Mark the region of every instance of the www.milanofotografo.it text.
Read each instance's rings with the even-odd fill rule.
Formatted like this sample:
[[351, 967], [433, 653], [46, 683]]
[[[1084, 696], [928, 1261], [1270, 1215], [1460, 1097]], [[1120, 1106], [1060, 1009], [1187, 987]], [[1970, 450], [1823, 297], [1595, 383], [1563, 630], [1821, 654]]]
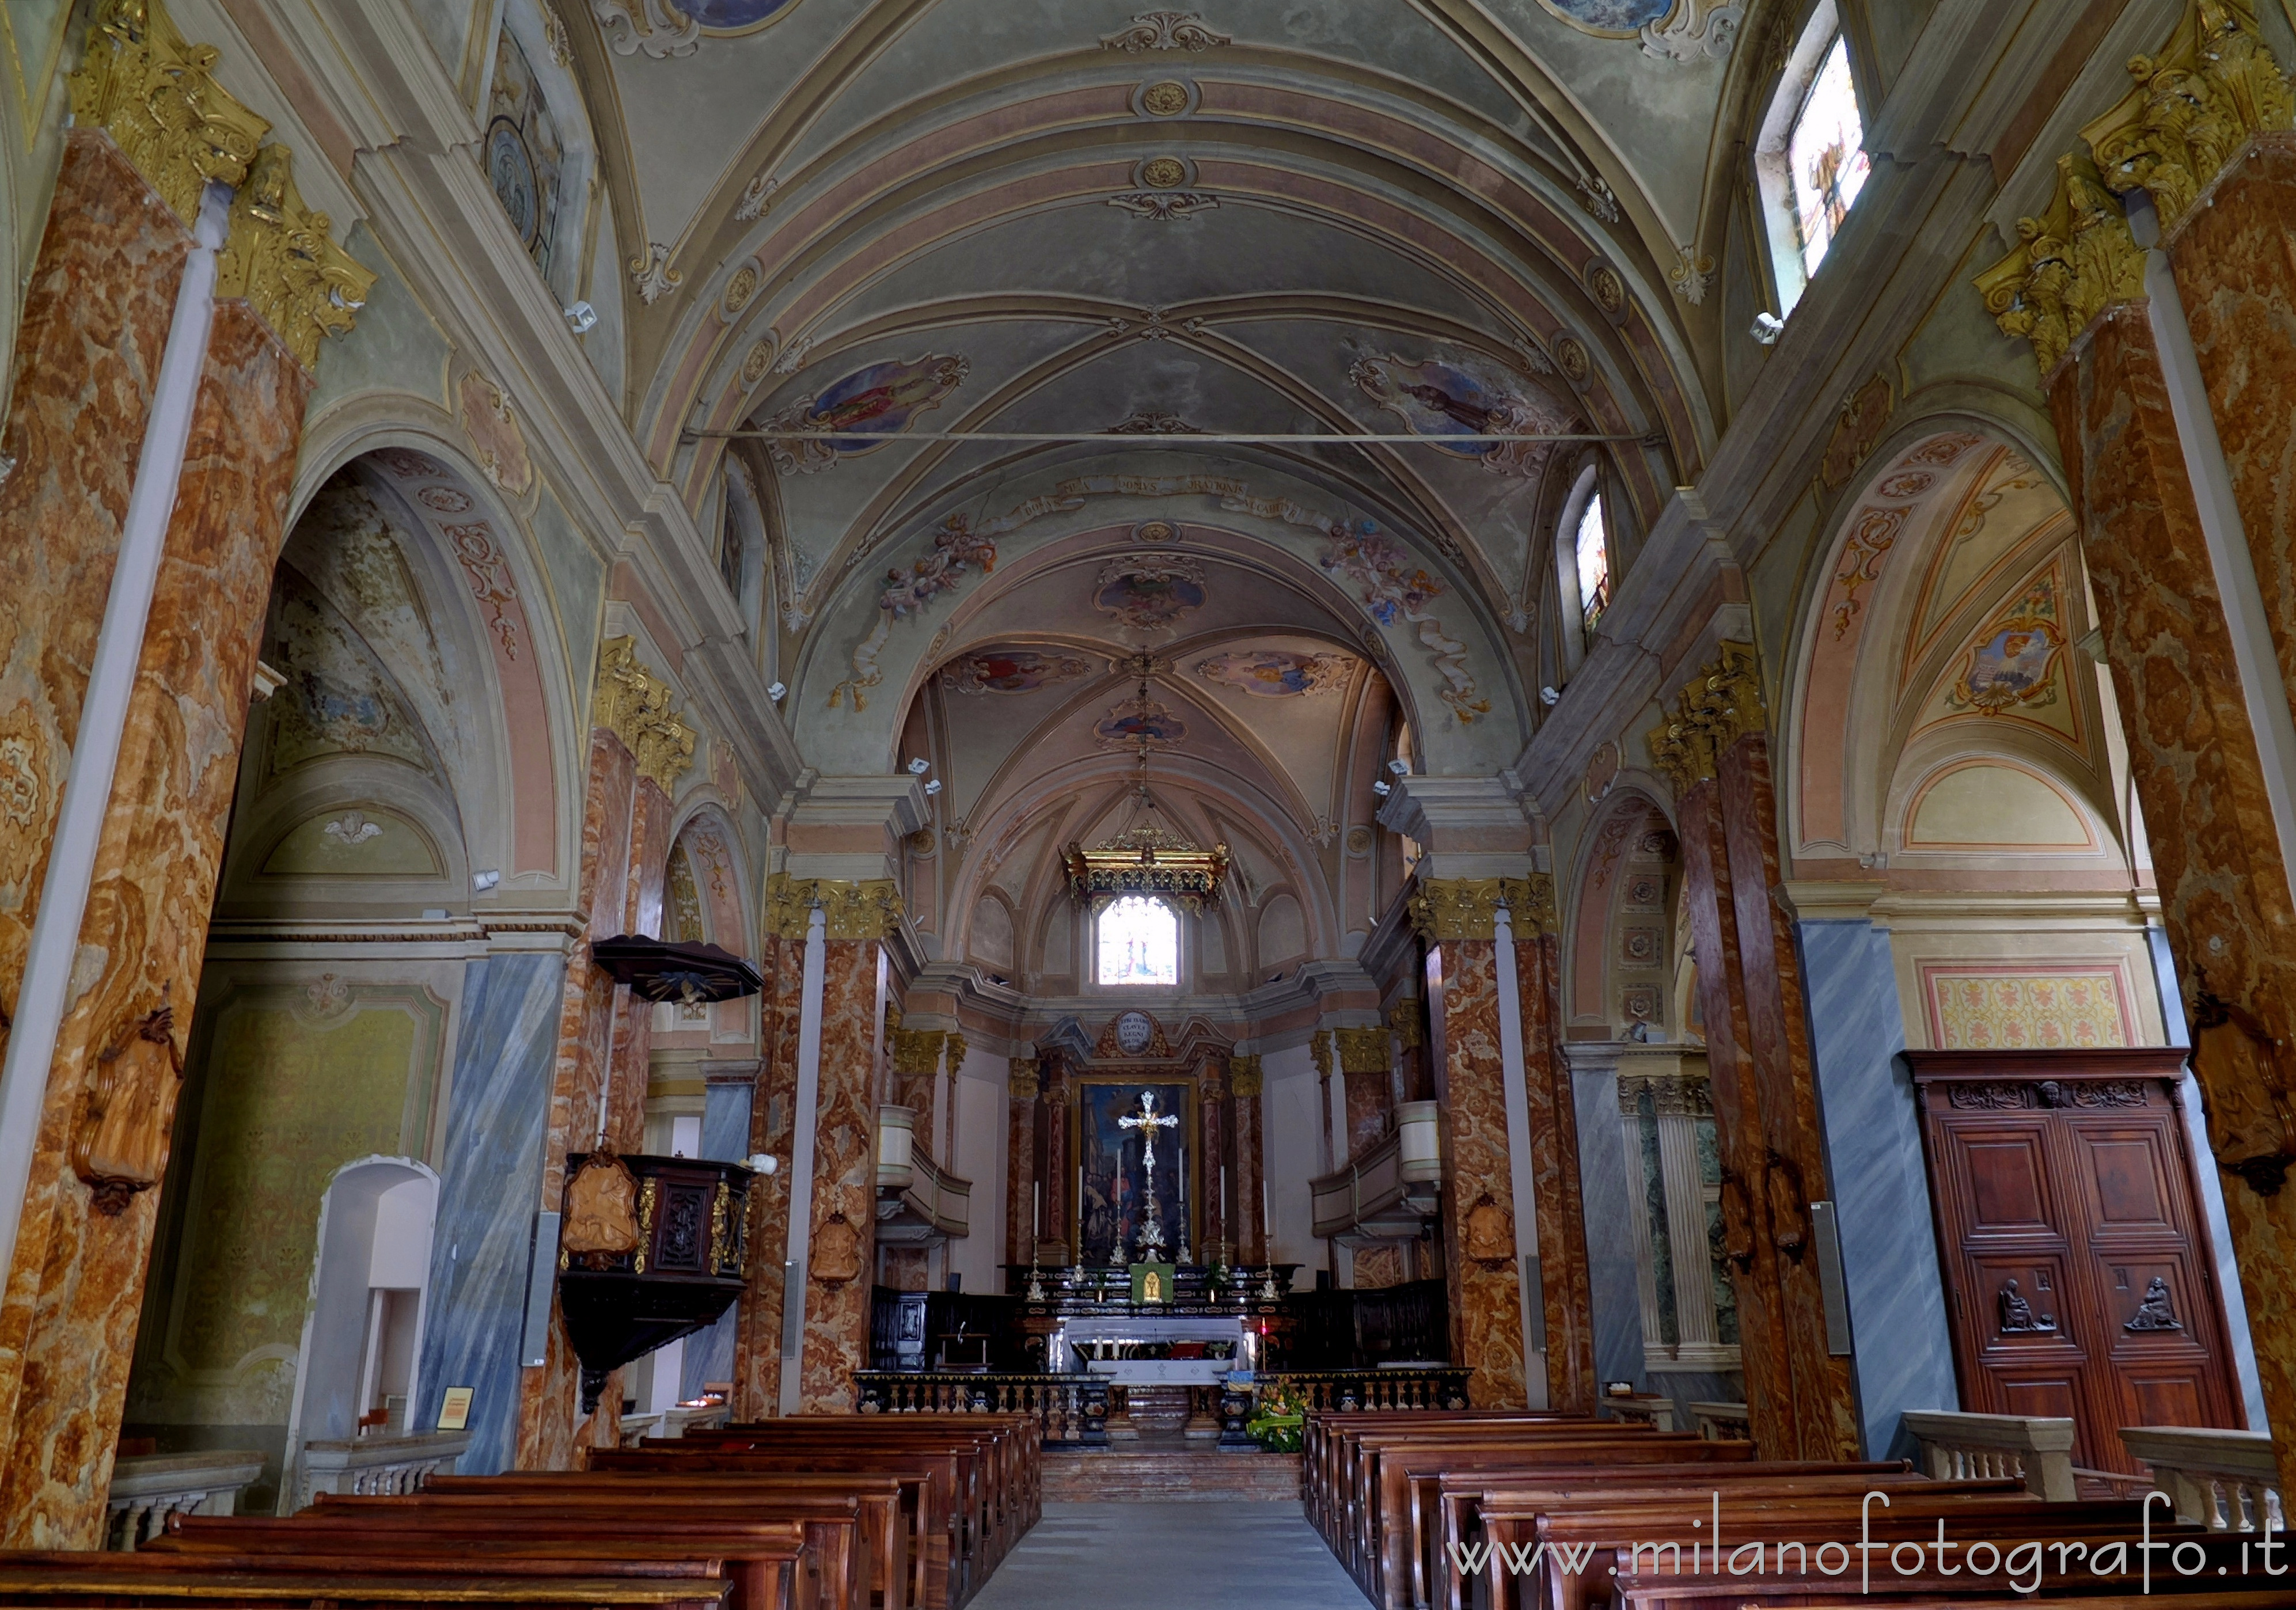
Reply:
[[[2214, 1552], [2187, 1533], [2170, 1540], [2153, 1538], [2154, 1504], [2169, 1507], [2169, 1495], [2156, 1491], [2145, 1495], [2137, 1538], [2101, 1541], [2092, 1539], [1957, 1541], [1948, 1539], [1942, 1516], [1933, 1541], [1876, 1540], [1871, 1535], [1875, 1507], [1890, 1507], [1889, 1494], [1870, 1491], [1862, 1497], [1859, 1540], [1830, 1539], [1813, 1546], [1803, 1541], [1753, 1540], [1731, 1545], [1724, 1540], [1719, 1491], [1712, 1493], [1708, 1518], [1690, 1520], [1690, 1540], [1635, 1541], [1611, 1550], [1618, 1562], [1604, 1567], [1609, 1575], [1857, 1576], [1861, 1592], [1870, 1592], [1878, 1575], [1888, 1591], [1896, 1578], [1967, 1576], [1980, 1581], [1997, 1576], [2016, 1593], [2036, 1593], [2046, 1580], [2139, 1576], [2144, 1594], [2152, 1592], [2155, 1560], [2179, 1577], [2286, 1576], [2296, 1556], [2281, 1528], [2268, 1521], [2261, 1533], [2213, 1535]], [[1602, 1546], [1595, 1542], [1542, 1541], [1448, 1543], [1451, 1563], [1463, 1577], [1532, 1574], [1543, 1569], [1571, 1577], [1587, 1573]], [[2237, 1540], [2237, 1564], [2230, 1556]]]

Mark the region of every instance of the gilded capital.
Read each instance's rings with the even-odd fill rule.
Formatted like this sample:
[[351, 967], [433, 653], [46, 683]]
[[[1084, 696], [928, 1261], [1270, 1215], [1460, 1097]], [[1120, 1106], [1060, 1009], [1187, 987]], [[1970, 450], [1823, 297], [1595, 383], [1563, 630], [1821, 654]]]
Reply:
[[1034, 1099], [1040, 1092], [1040, 1062], [1035, 1057], [1008, 1057], [1008, 1096], [1020, 1099]]
[[1654, 765], [1668, 776], [1678, 794], [1716, 776], [1719, 757], [1742, 738], [1767, 732], [1767, 714], [1759, 681], [1759, 658], [1751, 644], [1727, 640], [1720, 645], [1717, 659], [1702, 667], [1681, 688], [1668, 716], [1645, 736]]
[[1497, 912], [1504, 907], [1510, 912], [1510, 925], [1521, 932], [1552, 924], [1554, 907], [1551, 875], [1533, 873], [1519, 878], [1431, 880], [1422, 883], [1410, 898], [1410, 910], [1414, 927], [1423, 939], [1432, 941], [1495, 939]]
[[607, 640], [603, 645], [594, 701], [593, 725], [614, 732], [636, 758], [639, 775], [653, 779], [666, 793], [673, 790], [676, 777], [692, 765], [698, 734], [694, 728], [670, 711], [671, 686], [636, 658], [635, 638], [626, 636]]
[[2058, 159], [2058, 180], [2049, 208], [2039, 217], [2018, 220], [2019, 246], [1974, 281], [2001, 331], [2030, 341], [2044, 376], [2054, 371], [2075, 339], [2108, 307], [2143, 298], [2144, 251], [2136, 245], [2121, 209], [2091, 161], [2074, 152]]
[[1332, 1031], [1317, 1029], [1311, 1037], [1311, 1052], [1314, 1063], [1320, 1078], [1328, 1079], [1334, 1070]]
[[2082, 129], [2103, 187], [2120, 194], [2142, 188], [2155, 206], [2163, 236], [2171, 232], [2255, 133], [2286, 130], [2296, 124], [2296, 97], [2259, 29], [2249, 0], [2190, 0], [2169, 39], [2154, 54], [2134, 56], [2127, 65], [2133, 86], [2113, 108]]
[[306, 208], [293, 182], [291, 152], [275, 143], [260, 148], [233, 201], [227, 239], [217, 260], [217, 299], [243, 298], [283, 341], [306, 371], [316, 370], [320, 342], [325, 336], [348, 334], [377, 276], [355, 260], [332, 240], [329, 215]]
[[205, 185], [212, 180], [237, 189], [245, 180], [269, 124], [224, 90], [212, 75], [219, 53], [214, 45], [186, 43], [158, 0], [100, 0], [94, 8], [82, 63], [70, 81], [74, 122], [84, 127], [102, 127], [188, 228], [196, 219]]
[[1232, 1094], [1238, 1098], [1255, 1099], [1262, 1094], [1263, 1087], [1262, 1059], [1259, 1054], [1229, 1057], [1228, 1064], [1229, 1079]]
[[1418, 1002], [1414, 998], [1399, 1002], [1386, 1014], [1388, 1023], [1401, 1047], [1406, 1051], [1418, 1048], [1425, 1043], [1424, 1019]]
[[1384, 1027], [1364, 1029], [1341, 1029], [1333, 1031], [1342, 1073], [1362, 1075], [1389, 1073], [1391, 1065], [1390, 1031]]
[[826, 938], [835, 940], [882, 940], [895, 928], [903, 915], [902, 902], [894, 879], [861, 880], [802, 879], [778, 873], [769, 880], [766, 899], [766, 924], [768, 932], [778, 937], [802, 941], [807, 935], [810, 910], [816, 903], [824, 908]]
[[944, 1045], [950, 1037], [943, 1031], [914, 1031], [893, 1027], [890, 1033], [892, 1069], [894, 1072], [906, 1074], [931, 1074], [938, 1072]]

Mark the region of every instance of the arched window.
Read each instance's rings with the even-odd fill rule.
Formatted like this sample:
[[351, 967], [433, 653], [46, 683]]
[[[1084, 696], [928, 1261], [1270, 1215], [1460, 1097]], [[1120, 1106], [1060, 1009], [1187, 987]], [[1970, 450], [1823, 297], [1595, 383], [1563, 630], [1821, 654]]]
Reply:
[[1800, 249], [1805, 276], [1814, 275], [1867, 177], [1869, 169], [1845, 38], [1837, 34], [1824, 58], [1793, 125], [1787, 148], [1793, 185]]
[[1175, 986], [1178, 982], [1178, 926], [1177, 916], [1162, 899], [1130, 894], [1114, 902], [1101, 914], [1098, 929], [1098, 982], [1103, 985]]
[[1790, 313], [1836, 238], [1870, 173], [1849, 48], [1837, 20], [1835, 0], [1820, 0], [1781, 74], [1757, 138], [1754, 158], [1780, 314]]
[[1572, 535], [1572, 548], [1578, 587], [1578, 602], [1583, 627], [1591, 634], [1608, 604], [1611, 578], [1603, 503], [1599, 489], [1587, 495]]

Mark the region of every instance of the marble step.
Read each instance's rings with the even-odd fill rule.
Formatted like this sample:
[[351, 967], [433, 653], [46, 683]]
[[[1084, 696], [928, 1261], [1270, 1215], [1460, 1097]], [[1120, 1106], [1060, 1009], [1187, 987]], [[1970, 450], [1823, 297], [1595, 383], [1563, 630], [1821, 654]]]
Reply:
[[1044, 1497], [1047, 1502], [1099, 1502], [1150, 1500], [1299, 1501], [1300, 1491], [1300, 1460], [1297, 1455], [1206, 1451], [1127, 1451], [1096, 1450], [1047, 1452], [1044, 1457]]

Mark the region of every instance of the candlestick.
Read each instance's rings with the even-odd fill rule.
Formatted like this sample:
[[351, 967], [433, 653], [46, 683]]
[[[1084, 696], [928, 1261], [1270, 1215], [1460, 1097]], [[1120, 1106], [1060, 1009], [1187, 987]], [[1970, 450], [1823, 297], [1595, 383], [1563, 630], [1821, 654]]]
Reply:
[[1273, 1228], [1267, 1179], [1263, 1177], [1262, 1183], [1263, 1227], [1262, 1249], [1264, 1261], [1272, 1265], [1275, 1261], [1275, 1244], [1273, 1238]]
[[1042, 1181], [1032, 1181], [1034, 1239], [1039, 1242], [1042, 1238]]

